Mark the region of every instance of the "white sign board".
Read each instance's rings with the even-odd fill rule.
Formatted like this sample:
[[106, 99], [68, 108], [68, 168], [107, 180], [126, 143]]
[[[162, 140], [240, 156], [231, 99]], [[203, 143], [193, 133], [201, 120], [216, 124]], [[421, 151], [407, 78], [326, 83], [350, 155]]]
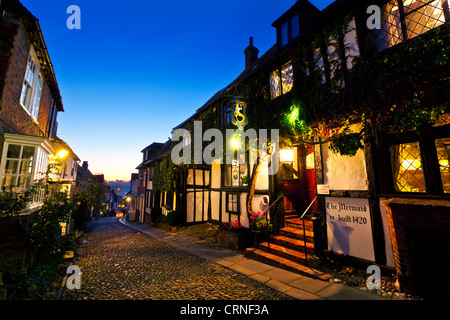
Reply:
[[368, 199], [349, 198], [325, 197], [326, 209], [327, 234], [328, 250], [339, 253], [372, 261], [375, 261], [373, 243], [369, 203]]
[[317, 187], [317, 194], [320, 195], [328, 195], [330, 194], [330, 190], [329, 185], [322, 185], [318, 184]]

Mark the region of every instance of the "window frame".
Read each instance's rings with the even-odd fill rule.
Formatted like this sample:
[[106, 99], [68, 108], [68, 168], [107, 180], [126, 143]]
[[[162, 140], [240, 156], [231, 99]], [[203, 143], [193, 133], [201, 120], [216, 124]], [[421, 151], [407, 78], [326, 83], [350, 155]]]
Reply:
[[[0, 164], [0, 192], [8, 192], [8, 190], [3, 191], [3, 183], [5, 176], [12, 176], [12, 175], [4, 173], [6, 162], [9, 158], [7, 156], [9, 145], [21, 145], [21, 150], [19, 156], [19, 163], [17, 164], [18, 172], [14, 174], [16, 183], [21, 176], [19, 167], [20, 163], [23, 159], [20, 159], [23, 151], [23, 147], [29, 146], [30, 147], [35, 147], [32, 163], [31, 171], [29, 175], [30, 182], [28, 189], [31, 188], [32, 184], [45, 177], [46, 172], [41, 172], [41, 170], [47, 170], [50, 155], [54, 152], [53, 148], [47, 139], [39, 137], [14, 134], [8, 133], [4, 133], [4, 141], [2, 154]], [[33, 208], [40, 205], [43, 201], [43, 192], [35, 195], [28, 208]], [[21, 175], [23, 176], [29, 176], [27, 175]]]
[[[295, 85], [295, 78], [294, 73], [295, 73], [293, 61], [289, 59], [289, 61], [276, 68], [271, 72], [269, 77], [270, 95], [271, 100], [275, 99], [288, 93], [292, 91]], [[290, 65], [291, 66], [292, 74], [291, 78], [292, 84], [289, 90], [285, 92], [284, 91], [285, 81], [283, 81], [283, 69], [289, 66]], [[277, 94], [278, 95], [274, 95], [273, 85], [273, 81], [272, 80], [274, 75], [276, 75], [279, 80], [279, 88]]]
[[[226, 184], [228, 168], [229, 166], [233, 167], [233, 164], [226, 164], [226, 163], [221, 165], [221, 171], [222, 175], [221, 180], [221, 186], [224, 188], [229, 188], [234, 190], [237, 189], [247, 190], [249, 188], [250, 182], [250, 166], [248, 162], [247, 160], [245, 164], [239, 164], [239, 185], [237, 186], [233, 186], [232, 179], [232, 177], [230, 177], [230, 185]], [[242, 186], [241, 181], [241, 175], [240, 166], [242, 165], [246, 165], [247, 175], [247, 184]], [[231, 174], [232, 176], [232, 172], [231, 170]]]
[[[420, 136], [417, 132], [412, 132], [399, 135], [393, 134], [387, 134], [383, 136], [383, 150], [384, 154], [382, 162], [388, 170], [379, 169], [386, 172], [382, 176], [381, 193], [386, 195], [424, 197], [435, 197], [450, 198], [450, 193], [445, 193], [441, 174], [436, 145], [436, 140], [446, 138], [450, 138], [450, 124], [431, 128], [425, 132], [421, 132]], [[393, 145], [408, 143], [418, 142], [419, 146], [423, 176], [424, 178], [425, 192], [407, 192], [395, 191], [394, 186], [393, 168], [390, 158], [389, 148]]]
[[[398, 8], [398, 14], [399, 24], [394, 26], [401, 36], [396, 42], [395, 44], [391, 44], [383, 39], [380, 40], [379, 37], [384, 34], [385, 39], [387, 34], [391, 35], [384, 29], [385, 21], [383, 18], [383, 27], [379, 30], [374, 30], [375, 42], [375, 48], [377, 52], [381, 52], [404, 42], [412, 39], [445, 24], [450, 22], [450, 14], [448, 2], [447, 0], [430, 0], [425, 4], [420, 5], [416, 8], [407, 12], [405, 11], [404, 0], [395, 0], [397, 4]], [[443, 12], [444, 21], [445, 22], [432, 28], [419, 34], [414, 35], [410, 37], [409, 34], [410, 32], [407, 25], [406, 21], [407, 17], [412, 15], [422, 9], [430, 5], [436, 1], [440, 1], [440, 6]], [[385, 6], [391, 5], [392, 0], [385, 2], [382, 7], [383, 13], [387, 11]], [[377, 43], [381, 41], [381, 44]], [[389, 12], [388, 16], [391, 14]]]
[[27, 61], [27, 65], [22, 85], [21, 93], [19, 102], [26, 112], [30, 115], [32, 119], [38, 122], [38, 118], [44, 83], [44, 79], [39, 61], [33, 47], [31, 47]]
[[[285, 46], [291, 42], [300, 35], [300, 14], [297, 12], [291, 16], [284, 21], [279, 27], [279, 42], [281, 47]], [[293, 25], [293, 20], [296, 16], [297, 22], [296, 24], [297, 28], [297, 32], [295, 33], [294, 34], [293, 29], [294, 23]], [[286, 36], [286, 42], [283, 42], [283, 38], [284, 33]], [[285, 25], [286, 27], [286, 34], [283, 29]], [[293, 35], [296, 34], [295, 36]]]
[[[240, 193], [238, 192], [231, 192], [227, 191], [226, 193], [225, 206], [226, 204], [225, 210], [227, 213], [232, 214], [239, 215], [240, 209]], [[236, 211], [232, 210], [229, 210], [229, 206], [230, 204], [229, 200], [229, 196], [236, 196]]]

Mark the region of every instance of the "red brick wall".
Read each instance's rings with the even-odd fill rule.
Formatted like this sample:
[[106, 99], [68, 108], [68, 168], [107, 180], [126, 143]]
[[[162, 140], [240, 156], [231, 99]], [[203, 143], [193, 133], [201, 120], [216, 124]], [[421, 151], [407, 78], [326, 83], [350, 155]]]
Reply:
[[38, 136], [42, 136], [46, 134], [52, 103], [52, 97], [47, 83], [44, 81], [43, 89], [37, 123], [20, 104], [21, 93], [30, 47], [29, 41], [24, 29], [21, 25], [6, 21], [2, 22], [2, 32], [0, 36], [0, 90], [1, 94], [0, 105], [0, 120], [5, 123], [8, 128], [11, 132]]

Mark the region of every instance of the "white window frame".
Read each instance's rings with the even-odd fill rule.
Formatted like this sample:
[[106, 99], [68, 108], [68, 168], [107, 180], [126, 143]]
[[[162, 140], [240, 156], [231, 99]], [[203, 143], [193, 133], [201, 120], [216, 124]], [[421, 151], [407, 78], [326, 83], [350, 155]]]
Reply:
[[38, 117], [44, 80], [41, 72], [41, 68], [35, 52], [31, 46], [29, 55], [21, 93], [20, 104], [31, 117], [38, 123]]
[[[3, 192], [2, 188], [5, 175], [5, 167], [7, 159], [7, 154], [9, 145], [18, 145], [22, 146], [22, 151], [24, 146], [35, 147], [32, 163], [30, 177], [30, 187], [35, 182], [45, 177], [49, 160], [49, 157], [54, 151], [50, 143], [47, 139], [40, 137], [7, 133], [4, 133], [4, 140], [3, 149], [0, 166], [0, 192]], [[29, 206], [31, 209], [43, 203], [43, 193], [35, 195], [35, 196]], [[19, 173], [17, 171], [15, 180], [18, 182]]]

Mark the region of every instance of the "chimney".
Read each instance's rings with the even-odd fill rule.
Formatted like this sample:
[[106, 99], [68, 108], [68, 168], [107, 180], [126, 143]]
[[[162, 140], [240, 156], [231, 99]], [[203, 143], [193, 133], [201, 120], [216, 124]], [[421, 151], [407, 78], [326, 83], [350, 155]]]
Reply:
[[246, 69], [250, 67], [258, 58], [259, 50], [255, 47], [253, 45], [253, 37], [250, 37], [249, 40], [249, 46], [244, 50], [245, 58], [245, 67]]
[[87, 170], [88, 166], [88, 162], [87, 161], [83, 161], [82, 166], [83, 169]]

